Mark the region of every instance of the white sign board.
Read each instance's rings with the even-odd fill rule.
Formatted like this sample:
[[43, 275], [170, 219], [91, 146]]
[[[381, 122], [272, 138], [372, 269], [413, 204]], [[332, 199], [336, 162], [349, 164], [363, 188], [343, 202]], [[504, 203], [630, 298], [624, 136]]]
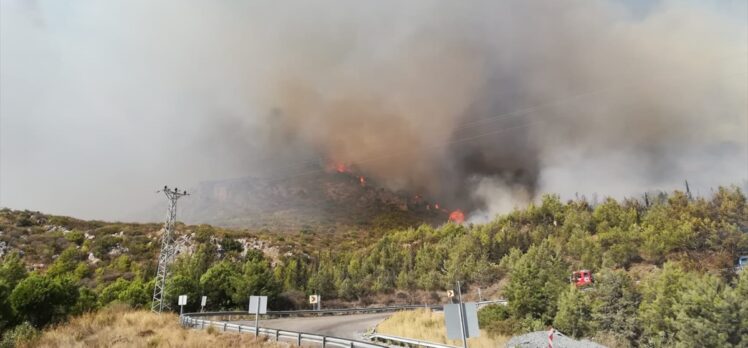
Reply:
[[250, 314], [267, 314], [267, 296], [250, 296], [249, 311]]
[[318, 295], [310, 295], [309, 298], [309, 303], [312, 304], [317, 304], [319, 302], [319, 298]]
[[[461, 330], [460, 306], [460, 304], [448, 304], [444, 306], [445, 320], [445, 325], [447, 329], [447, 337], [450, 339], [462, 339]], [[477, 314], [477, 307], [476, 303], [466, 303], [462, 304], [464, 313], [465, 321], [466, 337], [479, 337], [479, 328]]]
[[448, 290], [447, 292], [447, 296], [450, 298], [454, 297], [454, 290]]
[[207, 296], [202, 296], [201, 302], [201, 306], [203, 307], [206, 306], [207, 300]]
[[187, 303], [187, 295], [180, 295], [178, 298], [178, 305], [181, 306], [186, 305]]

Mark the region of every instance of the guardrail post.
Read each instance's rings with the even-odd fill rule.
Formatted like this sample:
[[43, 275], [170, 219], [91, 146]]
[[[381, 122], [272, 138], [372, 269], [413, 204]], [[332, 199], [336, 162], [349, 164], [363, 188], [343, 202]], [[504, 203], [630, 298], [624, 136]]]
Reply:
[[301, 347], [302, 337], [301, 333], [297, 333], [297, 346]]
[[325, 348], [326, 346], [326, 336], [322, 336], [322, 347]]
[[276, 330], [275, 333], [275, 340], [278, 341], [279, 341], [279, 330]]
[[223, 331], [226, 331], [227, 325], [226, 321], [225, 323], [224, 321]]
[[238, 333], [241, 333], [241, 330], [242, 326], [240, 325], [238, 325]]

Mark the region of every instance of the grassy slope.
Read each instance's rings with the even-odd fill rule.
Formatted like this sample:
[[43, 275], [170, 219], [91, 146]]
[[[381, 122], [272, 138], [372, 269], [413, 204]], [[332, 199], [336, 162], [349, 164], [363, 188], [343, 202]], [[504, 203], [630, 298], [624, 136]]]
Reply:
[[227, 333], [211, 330], [193, 330], [181, 328], [177, 314], [157, 314], [142, 310], [133, 310], [123, 306], [112, 306], [94, 313], [90, 313], [71, 319], [66, 323], [44, 331], [40, 337], [33, 341], [25, 344], [29, 347], [184, 347], [210, 347], [214, 348], [227, 347], [279, 347], [273, 343], [256, 341], [252, 335], [233, 333]]
[[[443, 313], [438, 313], [425, 309], [419, 309], [414, 311], [407, 311], [399, 312], [384, 321], [377, 326], [377, 332], [395, 336], [406, 337], [457, 346], [462, 346], [461, 340], [447, 340]], [[480, 336], [476, 338], [467, 339], [469, 347], [482, 348], [504, 347], [509, 338], [500, 335], [494, 336], [490, 336], [485, 330], [481, 330]]]

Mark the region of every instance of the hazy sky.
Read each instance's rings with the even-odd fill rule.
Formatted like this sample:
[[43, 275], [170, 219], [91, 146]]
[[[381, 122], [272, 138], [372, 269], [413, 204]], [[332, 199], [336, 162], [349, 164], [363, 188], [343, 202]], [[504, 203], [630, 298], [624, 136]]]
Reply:
[[[473, 199], [493, 213], [543, 192], [627, 195], [650, 189], [678, 187], [686, 178], [703, 191], [717, 184], [741, 183], [748, 175], [748, 77], [748, 14], [745, 1], [599, 1], [510, 1], [500, 4], [483, 0], [460, 5], [450, 1], [358, 2], [328, 0], [291, 4], [268, 1], [61, 1], [1, 0], [0, 5], [0, 206], [88, 218], [129, 219], [162, 201], [154, 192], [165, 184], [189, 188], [204, 180], [260, 175], [317, 157], [335, 158], [357, 166], [393, 188], [413, 188], [456, 200]], [[466, 132], [461, 125], [543, 104], [516, 124], [491, 122], [484, 130], [498, 134], [503, 128], [518, 127], [511, 135], [491, 136], [434, 151], [433, 143], [460, 142], [481, 132]], [[401, 152], [405, 147], [413, 151], [388, 161], [369, 161], [373, 154]]]

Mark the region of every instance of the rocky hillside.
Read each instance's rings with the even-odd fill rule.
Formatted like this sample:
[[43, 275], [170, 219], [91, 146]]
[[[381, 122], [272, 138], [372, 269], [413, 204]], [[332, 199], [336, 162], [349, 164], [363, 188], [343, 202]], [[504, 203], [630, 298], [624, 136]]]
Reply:
[[346, 229], [402, 227], [424, 223], [437, 224], [445, 222], [450, 215], [446, 210], [434, 208], [434, 204], [416, 194], [403, 192], [393, 192], [380, 186], [375, 182], [347, 171], [321, 171], [278, 180], [251, 178], [206, 182], [199, 184], [193, 191], [192, 195], [180, 202], [180, 219], [190, 223], [204, 223], [221, 226], [271, 230], [275, 232], [322, 231]]

